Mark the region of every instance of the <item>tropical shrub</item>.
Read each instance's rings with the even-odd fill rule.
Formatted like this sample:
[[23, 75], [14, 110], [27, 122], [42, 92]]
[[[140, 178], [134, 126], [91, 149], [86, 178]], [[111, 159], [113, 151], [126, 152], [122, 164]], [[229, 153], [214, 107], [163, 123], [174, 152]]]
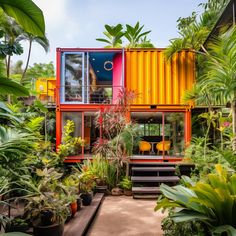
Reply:
[[168, 212], [168, 216], [162, 220], [162, 222], [161, 226], [165, 236], [187, 236], [191, 235], [196, 236], [205, 236], [206, 234], [204, 231], [204, 229], [201, 223], [197, 221], [177, 222], [179, 223], [174, 222], [171, 217], [174, 213], [172, 209]]
[[125, 190], [131, 190], [132, 188], [132, 180], [131, 182], [130, 177], [126, 176], [121, 180], [121, 182], [119, 184], [120, 187]]
[[108, 160], [104, 158], [103, 158], [99, 155], [94, 155], [92, 161], [88, 160], [86, 160], [83, 164], [83, 168], [84, 168], [90, 171], [95, 178], [96, 184], [99, 185], [106, 185], [107, 183], [108, 169], [110, 164]]
[[59, 145], [58, 150], [58, 155], [61, 157], [69, 156], [70, 155], [74, 155], [78, 153], [78, 150], [80, 146], [84, 145], [84, 140], [79, 137], [73, 137], [72, 134], [74, 131], [75, 125], [73, 121], [71, 120], [67, 120], [66, 124], [63, 129], [62, 144]]
[[129, 109], [129, 107], [136, 95], [132, 92], [123, 90], [120, 91], [118, 100], [115, 106], [111, 106], [102, 111], [98, 113], [95, 119], [95, 124], [98, 128], [102, 127], [103, 133], [103, 137], [97, 141], [97, 144], [94, 149], [95, 153], [99, 154], [105, 158], [110, 159], [112, 163], [116, 168], [116, 183], [118, 183], [124, 166], [126, 166], [126, 175], [128, 175], [128, 164], [129, 156], [132, 155], [133, 149], [136, 142], [138, 142], [138, 127], [130, 121], [128, 121], [127, 116]]
[[155, 210], [158, 210], [162, 208], [167, 209], [175, 208], [175, 212], [170, 217], [175, 223], [192, 222], [199, 222], [205, 230], [205, 235], [212, 235], [210, 234], [221, 235], [223, 232], [227, 235], [235, 235], [236, 231], [236, 219], [235, 214], [236, 200], [235, 196], [236, 192], [236, 174], [232, 175], [228, 172], [220, 165], [216, 165], [215, 168], [216, 173], [212, 173], [208, 174], [208, 181], [204, 182], [200, 181], [195, 184], [186, 177], [184, 182], [188, 182], [188, 188], [181, 185], [170, 187], [164, 184], [162, 184], [160, 188], [164, 197], [159, 198]]

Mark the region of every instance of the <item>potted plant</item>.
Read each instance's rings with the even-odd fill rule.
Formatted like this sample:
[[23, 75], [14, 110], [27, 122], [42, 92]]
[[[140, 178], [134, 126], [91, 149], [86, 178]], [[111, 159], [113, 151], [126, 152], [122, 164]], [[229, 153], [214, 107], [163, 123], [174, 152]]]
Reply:
[[16, 218], [9, 219], [6, 224], [5, 231], [6, 232], [25, 232], [29, 229], [29, 225], [27, 221], [21, 217], [14, 217]]
[[61, 236], [63, 233], [64, 223], [68, 215], [70, 214], [68, 206], [68, 203], [65, 198], [61, 197], [62, 195], [66, 193], [60, 179], [62, 176], [62, 174], [57, 172], [54, 168], [45, 168], [42, 170], [38, 169], [36, 172], [41, 179], [35, 183], [35, 180], [27, 181], [28, 189], [29, 194], [24, 197], [28, 202], [25, 208], [25, 214], [31, 222], [33, 226], [33, 231], [35, 236]]
[[66, 196], [67, 200], [70, 205], [71, 215], [73, 217], [77, 211], [78, 206], [77, 205], [77, 201], [80, 197], [79, 196], [79, 188], [78, 190], [79, 184], [79, 179], [77, 175], [73, 173], [74, 174], [71, 174], [65, 178], [64, 177], [63, 184], [64, 185], [66, 192]]
[[68, 197], [68, 201], [70, 205], [71, 216], [74, 217], [75, 213], [76, 214], [78, 206], [77, 207], [77, 202], [78, 196], [76, 195], [71, 195], [69, 196]]
[[95, 185], [95, 178], [90, 171], [86, 170], [83, 170], [79, 177], [79, 188], [81, 193], [81, 197], [83, 205], [86, 206], [91, 204], [93, 195], [93, 191], [92, 191]]
[[107, 160], [103, 158], [99, 155], [95, 155], [97, 156], [94, 156], [92, 161], [88, 160], [84, 162], [83, 168], [89, 170], [94, 177], [95, 183], [95, 192], [101, 192], [105, 193], [107, 191], [108, 187], [107, 183], [108, 167], [109, 163], [108, 160]]
[[120, 185], [120, 187], [124, 190], [124, 194], [127, 196], [131, 196], [132, 194], [132, 182], [128, 176], [125, 176], [122, 180], [119, 185]]

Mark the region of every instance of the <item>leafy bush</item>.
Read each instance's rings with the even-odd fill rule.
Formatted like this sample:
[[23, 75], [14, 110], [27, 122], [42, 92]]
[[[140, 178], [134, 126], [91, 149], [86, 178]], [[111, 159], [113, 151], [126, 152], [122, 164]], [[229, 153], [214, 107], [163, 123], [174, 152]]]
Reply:
[[58, 150], [58, 155], [61, 157], [65, 157], [70, 155], [74, 155], [78, 153], [78, 148], [83, 145], [84, 145], [84, 140], [79, 137], [74, 137], [70, 135], [74, 132], [75, 126], [74, 121], [70, 120], [67, 120], [66, 124], [63, 129], [63, 131], [62, 144], [59, 145]]
[[131, 190], [132, 188], [132, 182], [128, 176], [125, 176], [119, 184], [121, 188], [127, 190]]
[[[215, 169], [216, 173], [208, 174], [208, 182], [204, 182], [200, 181], [195, 184], [191, 181], [189, 181], [189, 187], [185, 187], [180, 185], [172, 187], [162, 184], [160, 188], [165, 198], [160, 198], [157, 203], [155, 210], [159, 210], [160, 208], [169, 209], [175, 208], [175, 212], [170, 217], [175, 223], [194, 222], [200, 222], [205, 229], [207, 233], [211, 234], [215, 233], [219, 235], [224, 232], [228, 235], [236, 235], [236, 219], [235, 215], [236, 203], [236, 174], [231, 175], [220, 165], [216, 165]], [[189, 179], [186, 177], [185, 181]]]
[[188, 235], [197, 236], [206, 236], [206, 233], [201, 223], [197, 221], [190, 221], [177, 223], [172, 220], [171, 217], [174, 213], [173, 210], [170, 210], [168, 216], [162, 220], [162, 230], [164, 231], [164, 235], [167, 236], [190, 236]]

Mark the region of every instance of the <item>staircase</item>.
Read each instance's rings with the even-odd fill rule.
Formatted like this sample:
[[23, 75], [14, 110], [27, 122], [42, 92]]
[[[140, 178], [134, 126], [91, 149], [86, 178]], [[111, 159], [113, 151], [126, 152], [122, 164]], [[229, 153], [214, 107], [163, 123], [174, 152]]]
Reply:
[[132, 165], [131, 170], [131, 178], [133, 186], [132, 189], [133, 194], [133, 198], [146, 198], [151, 199], [155, 198], [155, 200], [160, 192], [159, 186], [163, 183], [168, 184], [166, 185], [172, 186], [177, 184], [179, 180], [179, 177], [175, 175], [175, 165], [171, 165], [167, 163], [156, 163], [145, 162], [141, 163], [137, 163]]

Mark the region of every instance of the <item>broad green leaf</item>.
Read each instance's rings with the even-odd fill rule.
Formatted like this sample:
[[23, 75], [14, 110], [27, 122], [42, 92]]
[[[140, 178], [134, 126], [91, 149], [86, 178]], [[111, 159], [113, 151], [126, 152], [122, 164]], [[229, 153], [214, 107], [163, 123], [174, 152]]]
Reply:
[[197, 213], [197, 212], [189, 210], [182, 210], [182, 211], [175, 213], [171, 216], [171, 219], [173, 219], [173, 221], [177, 223], [178, 222], [192, 221], [196, 220], [207, 221], [214, 221], [214, 220], [205, 215]]
[[19, 96], [29, 96], [29, 92], [26, 88], [19, 84], [9, 79], [4, 78], [0, 78], [0, 94], [5, 95], [14, 94], [12, 95]]
[[4, 11], [6, 14], [12, 17], [16, 20], [16, 22], [22, 26], [25, 31], [37, 36], [44, 37], [45, 37], [45, 25], [44, 18], [43, 14], [41, 10], [33, 1], [29, 0], [14, 0], [16, 1], [10, 0], [0, 0], [0, 6]]
[[22, 122], [20, 119], [13, 115], [5, 113], [1, 113], [0, 111], [0, 117], [7, 119], [9, 119], [10, 117], [10, 119], [20, 123], [21, 122]]
[[230, 236], [235, 236], [236, 234], [236, 229], [230, 225], [224, 225], [216, 227], [214, 231], [213, 232], [217, 234], [220, 234], [220, 236], [223, 232], [227, 232], [227, 235]]
[[95, 40], [107, 43], [110, 43], [108, 40], [100, 38], [98, 38]]
[[157, 204], [155, 208], [153, 209], [156, 211], [157, 211], [162, 208], [165, 208], [163, 209], [167, 208], [176, 207], [181, 207], [179, 208], [183, 207], [179, 204], [175, 202], [171, 201], [170, 201], [166, 198], [163, 199], [157, 202]]
[[236, 174], [232, 175], [230, 178], [231, 188], [233, 192], [234, 195], [236, 195]]

